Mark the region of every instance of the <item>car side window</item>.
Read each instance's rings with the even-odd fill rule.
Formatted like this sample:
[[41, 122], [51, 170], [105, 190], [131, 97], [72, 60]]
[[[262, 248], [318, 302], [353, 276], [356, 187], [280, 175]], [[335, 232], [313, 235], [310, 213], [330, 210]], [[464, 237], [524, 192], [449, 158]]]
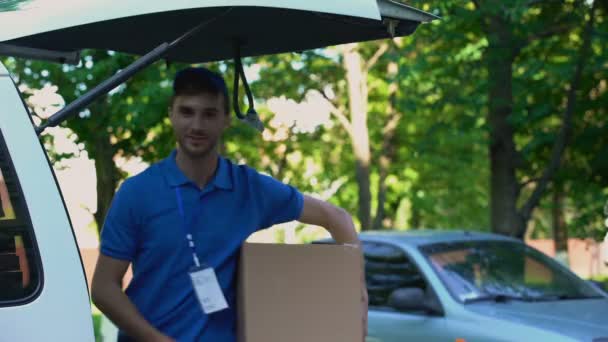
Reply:
[[392, 292], [401, 288], [421, 288], [426, 294], [427, 288], [426, 281], [416, 266], [400, 248], [386, 243], [368, 242], [363, 242], [363, 248], [365, 260], [365, 269], [369, 300], [369, 305], [376, 307], [384, 307], [389, 308], [389, 298]]
[[14, 169], [3, 137], [0, 132], [0, 307], [20, 304], [32, 297], [40, 286], [40, 270], [39, 258], [29, 217], [17, 176]]

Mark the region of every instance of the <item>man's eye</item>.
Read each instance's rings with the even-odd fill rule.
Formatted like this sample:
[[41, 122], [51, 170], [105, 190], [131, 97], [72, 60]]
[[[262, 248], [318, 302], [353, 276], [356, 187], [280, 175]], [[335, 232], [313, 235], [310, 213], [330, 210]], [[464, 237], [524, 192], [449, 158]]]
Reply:
[[181, 110], [180, 112], [182, 116], [192, 116], [193, 114], [193, 112], [189, 110]]

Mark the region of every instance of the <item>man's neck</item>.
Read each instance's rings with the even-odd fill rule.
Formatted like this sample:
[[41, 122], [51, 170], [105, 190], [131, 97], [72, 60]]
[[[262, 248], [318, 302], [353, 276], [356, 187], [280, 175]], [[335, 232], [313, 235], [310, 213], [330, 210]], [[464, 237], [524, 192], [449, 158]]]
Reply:
[[199, 188], [203, 189], [211, 180], [215, 174], [218, 163], [218, 153], [215, 151], [211, 151], [206, 155], [199, 158], [191, 158], [185, 153], [181, 152], [179, 148], [177, 148], [176, 163], [179, 169], [183, 172], [185, 176], [196, 184]]

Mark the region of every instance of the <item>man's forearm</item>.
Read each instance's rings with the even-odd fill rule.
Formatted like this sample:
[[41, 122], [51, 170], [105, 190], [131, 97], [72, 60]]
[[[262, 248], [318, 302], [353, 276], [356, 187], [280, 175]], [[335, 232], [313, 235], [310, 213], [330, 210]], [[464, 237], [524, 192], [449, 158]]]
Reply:
[[360, 243], [353, 221], [349, 213], [345, 210], [334, 206], [331, 206], [326, 209], [332, 211], [328, 216], [329, 220], [325, 224], [324, 228], [331, 234], [333, 239], [338, 243], [343, 244], [360, 245]]
[[149, 323], [141, 314], [135, 306], [122, 290], [119, 284], [104, 284], [103, 286], [99, 286], [92, 291], [94, 303], [115, 325], [131, 337], [138, 341], [159, 341], [166, 337]]

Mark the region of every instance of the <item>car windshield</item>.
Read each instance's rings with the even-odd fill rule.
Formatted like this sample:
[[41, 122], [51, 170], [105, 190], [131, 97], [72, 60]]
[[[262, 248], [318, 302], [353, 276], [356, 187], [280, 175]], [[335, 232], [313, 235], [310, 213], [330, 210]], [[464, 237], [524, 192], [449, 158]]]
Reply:
[[504, 301], [511, 300], [536, 301], [543, 300], [558, 300], [596, 298], [602, 296], [587, 283], [569, 272], [563, 267], [543, 254], [521, 243], [508, 241], [469, 241], [434, 244], [421, 247], [421, 251], [428, 259], [450, 292], [461, 302], [466, 303], [484, 300]]

